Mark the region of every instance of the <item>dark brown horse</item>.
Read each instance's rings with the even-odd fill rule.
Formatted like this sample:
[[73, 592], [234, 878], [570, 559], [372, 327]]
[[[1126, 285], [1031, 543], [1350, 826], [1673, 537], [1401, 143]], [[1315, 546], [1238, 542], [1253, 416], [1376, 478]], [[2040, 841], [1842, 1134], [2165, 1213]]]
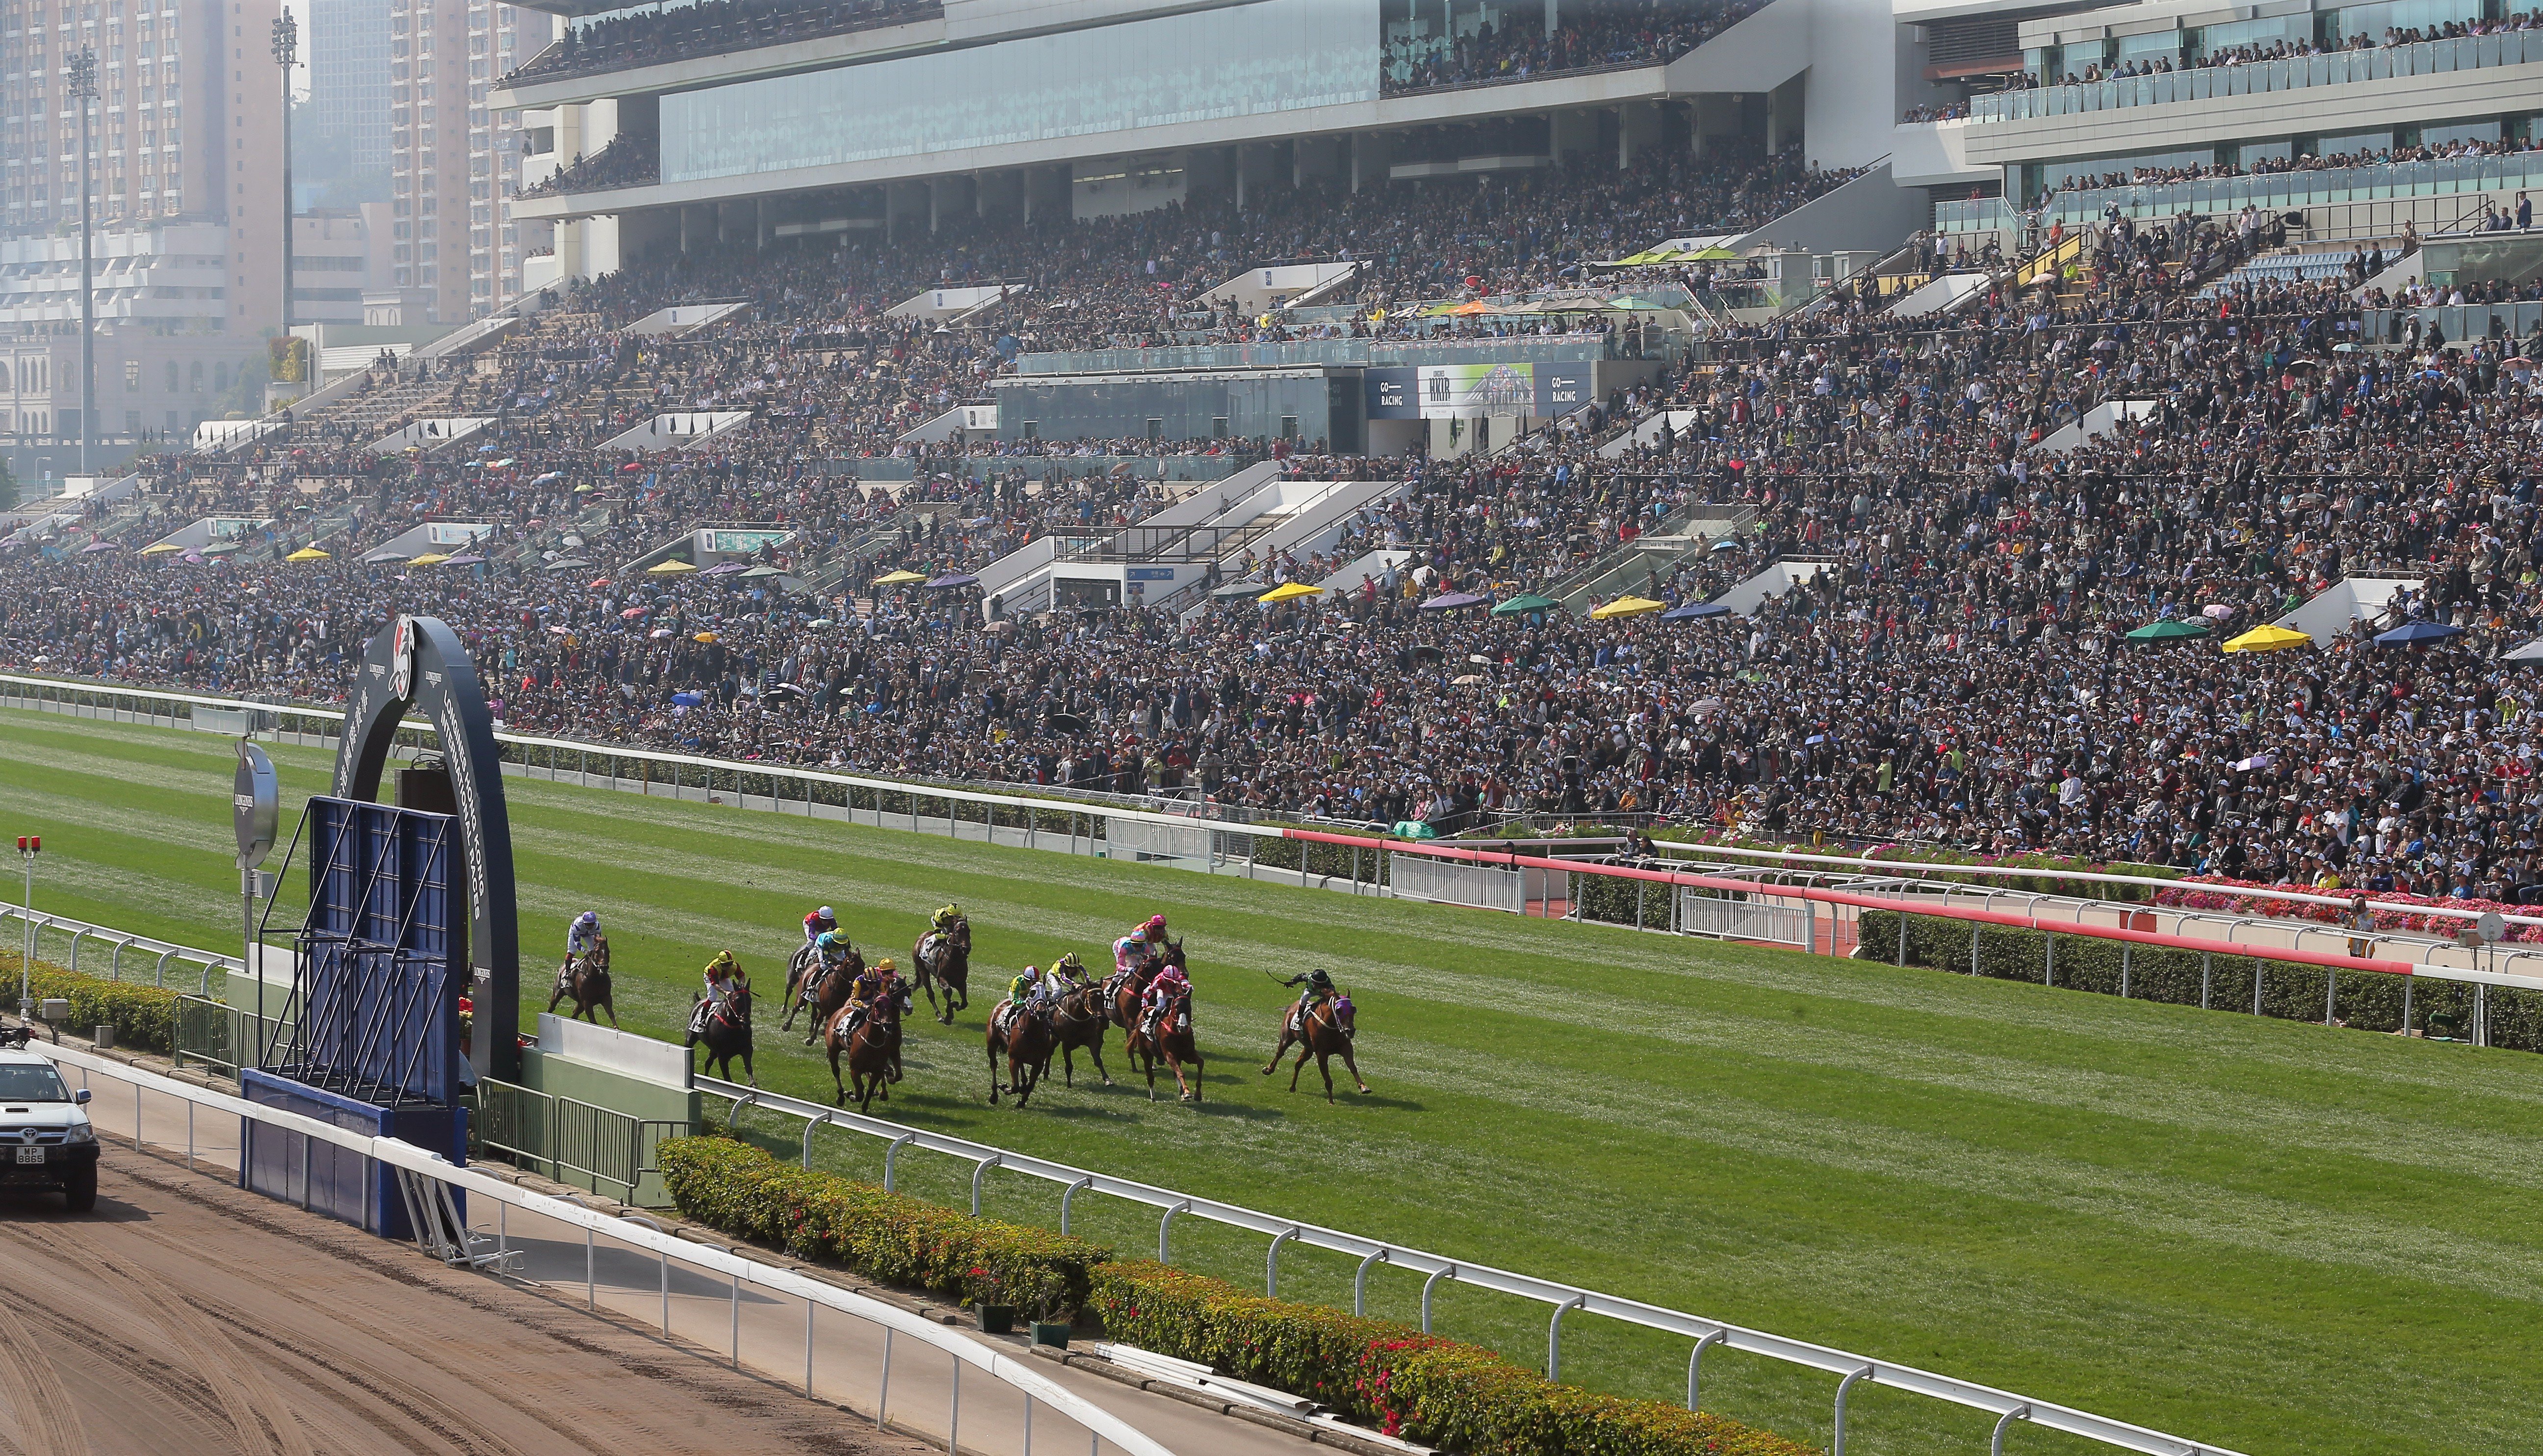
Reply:
[[957, 1009], [967, 1009], [967, 970], [972, 939], [966, 916], [956, 916], [949, 931], [941, 933], [931, 928], [915, 942], [912, 953], [913, 974], [919, 988], [927, 996], [932, 1012], [938, 1012], [937, 984], [945, 987], [944, 1004], [937, 1018], [943, 1025], [952, 1026]]
[[1006, 1017], [1003, 1027], [993, 1015], [986, 1036], [990, 1091], [988, 1100], [994, 1105], [999, 1101], [998, 1062], [1002, 1051], [1008, 1062], [1008, 1084], [1005, 1090], [1015, 1098], [1015, 1106], [1021, 1111], [1040, 1079], [1045, 1076], [1054, 1045], [1051, 1026], [1045, 1017], [1017, 1008]]
[[848, 999], [850, 986], [866, 966], [861, 955], [851, 946], [843, 963], [817, 978], [817, 985], [813, 985], [813, 970], [819, 953], [809, 944], [799, 951], [789, 966], [786, 996], [787, 1009], [780, 1031], [791, 1031], [791, 1023], [799, 1012], [810, 1012], [805, 1045], [813, 1044]]
[[1185, 962], [1183, 943], [1178, 939], [1169, 942], [1163, 955], [1152, 963], [1126, 970], [1117, 970], [1103, 982], [1104, 998], [1113, 1022], [1127, 1034], [1135, 1029], [1141, 1013], [1141, 1004], [1150, 983], [1168, 964], [1189, 971]]
[[[1125, 1054], [1143, 1064], [1152, 1101], [1155, 1096], [1154, 1072], [1160, 1059], [1168, 1065], [1178, 1084], [1180, 1101], [1200, 1102], [1199, 1083], [1203, 1060], [1195, 1045], [1190, 991], [1176, 992], [1166, 1006], [1156, 1013], [1152, 1031], [1144, 1014], [1125, 1036]], [[1183, 1068], [1189, 1063], [1194, 1074], [1187, 1084]]]
[[606, 937], [596, 937], [591, 950], [581, 957], [569, 958], [560, 970], [548, 1009], [552, 1013], [561, 1001], [570, 996], [576, 1005], [569, 1019], [588, 1019], [596, 1025], [599, 1019], [594, 1010], [605, 1011], [613, 1028], [618, 1026], [615, 1016], [609, 967], [610, 956]]
[[[751, 996], [747, 983], [737, 979], [729, 999], [707, 1017], [702, 1031], [690, 1033], [685, 1045], [694, 1049], [702, 1040], [707, 1048], [705, 1060], [719, 1078], [730, 1081], [730, 1061], [737, 1056], [743, 1061], [747, 1084], [756, 1087], [752, 1058]], [[703, 999], [693, 992], [692, 1005]]]
[[[901, 1017], [912, 1008], [909, 984], [894, 977], [889, 982], [852, 1034], [845, 1031], [847, 1019], [844, 1008], [822, 1024], [840, 1106], [853, 1094], [864, 1111], [878, 1096], [888, 1101], [887, 1083], [897, 1079], [902, 1035]], [[842, 1082], [840, 1063], [843, 1052], [847, 1060], [848, 1080]]]
[[1325, 1082], [1329, 1104], [1334, 1100], [1329, 1058], [1341, 1055], [1358, 1092], [1366, 1096], [1371, 1091], [1358, 1075], [1352, 1053], [1352, 1041], [1355, 1034], [1353, 1005], [1348, 995], [1339, 994], [1312, 1004], [1302, 1001], [1284, 1019], [1280, 1039], [1269, 1063], [1261, 1070], [1266, 1076], [1274, 1073], [1282, 1056], [1294, 1042], [1300, 1047], [1288, 1090], [1295, 1092], [1299, 1073], [1310, 1054], [1316, 1058]]
[[1102, 1058], [1103, 1041], [1112, 1024], [1101, 987], [1090, 983], [1070, 985], [1055, 1001], [1052, 1019], [1054, 1036], [1063, 1064], [1064, 1085], [1073, 1087], [1073, 1050], [1088, 1049], [1104, 1086], [1115, 1085]]

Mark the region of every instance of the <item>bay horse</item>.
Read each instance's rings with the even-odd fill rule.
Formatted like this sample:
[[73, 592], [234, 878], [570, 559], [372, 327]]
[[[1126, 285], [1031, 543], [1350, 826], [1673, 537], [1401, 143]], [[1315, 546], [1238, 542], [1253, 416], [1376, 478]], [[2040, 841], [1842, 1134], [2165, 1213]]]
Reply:
[[852, 983], [866, 968], [861, 955], [850, 945], [845, 961], [819, 978], [817, 990], [806, 986], [819, 956], [816, 949], [807, 944], [789, 963], [786, 997], [787, 1012], [781, 1023], [781, 1031], [791, 1031], [791, 1024], [798, 1012], [810, 1011], [804, 1045], [813, 1045], [830, 1021], [846, 1003]]
[[609, 968], [610, 955], [606, 936], [595, 937], [591, 950], [581, 957], [570, 958], [560, 970], [547, 1011], [552, 1013], [561, 1001], [571, 995], [576, 1006], [568, 1019], [586, 1019], [597, 1025], [599, 1019], [594, 1010], [605, 1011], [613, 1028], [617, 1027]]
[[1055, 1001], [1052, 1019], [1054, 1036], [1063, 1064], [1064, 1085], [1073, 1087], [1073, 1050], [1088, 1049], [1104, 1086], [1115, 1085], [1102, 1059], [1103, 1041], [1112, 1023], [1101, 986], [1089, 983], [1072, 985]]
[[1295, 1006], [1285, 1019], [1278, 1044], [1262, 1073], [1267, 1076], [1275, 1072], [1282, 1056], [1294, 1042], [1300, 1047], [1288, 1090], [1295, 1092], [1299, 1073], [1310, 1054], [1316, 1058], [1325, 1082], [1329, 1104], [1334, 1100], [1329, 1058], [1341, 1055], [1358, 1092], [1365, 1096], [1371, 1091], [1357, 1073], [1351, 1045], [1355, 1035], [1354, 1009], [1348, 995], [1339, 993], [1301, 1013]]
[[[752, 1063], [751, 994], [747, 984], [737, 978], [733, 990], [726, 1004], [709, 1015], [702, 1031], [689, 1034], [684, 1047], [693, 1048], [703, 1041], [706, 1047], [705, 1061], [720, 1079], [729, 1081], [730, 1061], [737, 1055], [744, 1063], [745, 1079], [754, 1088], [756, 1084]], [[692, 1009], [703, 997], [692, 992]]]
[[[844, 1007], [822, 1024], [839, 1106], [854, 1095], [862, 1111], [879, 1096], [888, 1101], [887, 1085], [900, 1076], [901, 1017], [912, 1008], [909, 984], [894, 977], [851, 1035], [842, 1033], [846, 1018]], [[843, 1052], [847, 1061], [848, 1080], [841, 1080], [840, 1063]]]
[[[1191, 992], [1178, 992], [1157, 1015], [1153, 1034], [1148, 1030], [1144, 1017], [1134, 1024], [1125, 1039], [1125, 1053], [1136, 1061], [1143, 1061], [1151, 1100], [1155, 1100], [1155, 1069], [1160, 1058], [1166, 1062], [1177, 1082], [1180, 1101], [1200, 1102], [1199, 1083], [1203, 1060], [1196, 1047], [1193, 1023]], [[1183, 1068], [1188, 1062], [1193, 1068], [1193, 1077], [1187, 1085]]]
[[1126, 1034], [1135, 1030], [1141, 1013], [1141, 1003], [1151, 982], [1168, 964], [1189, 972], [1184, 958], [1184, 948], [1181, 940], [1171, 940], [1154, 964], [1125, 970], [1117, 970], [1103, 982], [1103, 993], [1113, 1022]]
[[972, 939], [966, 916], [957, 915], [949, 932], [941, 933], [933, 929], [923, 933], [912, 948], [913, 974], [919, 988], [927, 997], [933, 1014], [938, 1008], [936, 985], [940, 982], [946, 987], [943, 1008], [937, 1018], [943, 1025], [952, 1026], [957, 1009], [967, 1009], [967, 970]]
[[985, 1036], [989, 1072], [989, 1101], [993, 1106], [999, 1101], [998, 1060], [1003, 1050], [1008, 1062], [1008, 1084], [1005, 1090], [1014, 1096], [1016, 1109], [1023, 1109], [1040, 1080], [1045, 1076], [1054, 1045], [1051, 1026], [1043, 1016], [1016, 1008], [1001, 1028], [993, 1016]]

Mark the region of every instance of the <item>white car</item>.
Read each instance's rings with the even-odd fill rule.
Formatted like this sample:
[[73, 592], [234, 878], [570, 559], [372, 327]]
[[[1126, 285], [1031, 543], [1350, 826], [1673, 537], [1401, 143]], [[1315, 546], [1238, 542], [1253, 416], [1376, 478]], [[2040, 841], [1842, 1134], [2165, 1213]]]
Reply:
[[59, 1188], [70, 1212], [90, 1212], [95, 1205], [100, 1147], [86, 1108], [92, 1096], [87, 1089], [71, 1090], [48, 1058], [19, 1043], [0, 1042], [0, 1188]]

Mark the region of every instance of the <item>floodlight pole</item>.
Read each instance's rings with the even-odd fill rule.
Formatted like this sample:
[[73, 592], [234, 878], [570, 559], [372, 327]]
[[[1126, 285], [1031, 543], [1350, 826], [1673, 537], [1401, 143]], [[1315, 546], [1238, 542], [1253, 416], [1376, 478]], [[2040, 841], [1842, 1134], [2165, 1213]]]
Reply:
[[21, 905], [25, 913], [25, 937], [22, 958], [19, 1006], [22, 1023], [32, 1014], [33, 1005], [30, 996], [30, 975], [36, 950], [37, 932], [32, 910], [32, 890], [35, 865], [40, 850], [40, 836], [19, 836], [17, 843], [24, 870], [24, 897]]
[[291, 73], [296, 60], [297, 21], [288, 11], [271, 22], [271, 53], [278, 67], [281, 114], [281, 233], [280, 248], [282, 278], [280, 336], [289, 340], [293, 308], [293, 211], [291, 150]]
[[98, 61], [94, 47], [83, 46], [69, 61], [67, 90], [78, 106], [80, 128], [80, 198], [81, 323], [80, 362], [82, 382], [79, 450], [80, 470], [84, 476], [90, 471], [90, 445], [95, 434], [94, 315], [93, 267], [91, 112], [97, 93]]

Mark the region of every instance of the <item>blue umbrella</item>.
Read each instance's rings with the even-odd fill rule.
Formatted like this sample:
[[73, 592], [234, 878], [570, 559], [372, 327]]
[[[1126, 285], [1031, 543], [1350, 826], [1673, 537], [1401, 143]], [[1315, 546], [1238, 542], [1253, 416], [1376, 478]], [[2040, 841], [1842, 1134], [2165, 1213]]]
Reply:
[[2442, 641], [2463, 635], [2465, 629], [2439, 623], [2415, 620], [2375, 637], [2374, 642], [2379, 646], [2408, 646]]
[[1717, 602], [1685, 603], [1660, 613], [1659, 620], [1670, 621], [1695, 619], [1729, 614], [1730, 608]]

